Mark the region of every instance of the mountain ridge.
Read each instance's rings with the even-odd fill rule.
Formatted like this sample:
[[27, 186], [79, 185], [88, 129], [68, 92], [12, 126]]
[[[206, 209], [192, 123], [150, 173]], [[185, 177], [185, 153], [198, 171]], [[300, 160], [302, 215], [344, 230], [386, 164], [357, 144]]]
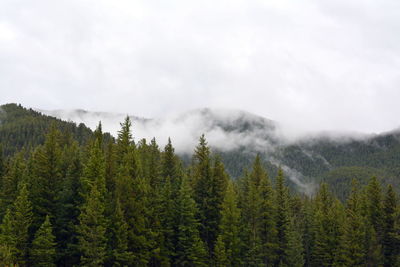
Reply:
[[[264, 162], [271, 173], [275, 174], [278, 167], [283, 168], [293, 183], [304, 191], [309, 191], [322, 181], [327, 182], [333, 186], [336, 182], [342, 187], [350, 186], [351, 177], [366, 181], [370, 175], [378, 175], [384, 180], [393, 180], [400, 176], [400, 170], [397, 166], [400, 160], [396, 153], [400, 148], [400, 133], [398, 129], [378, 134], [374, 133], [334, 132], [328, 131], [316, 132], [296, 138], [291, 139], [284, 135], [283, 130], [279, 123], [245, 111], [239, 110], [217, 109], [204, 108], [190, 111], [177, 116], [165, 123], [162, 119], [148, 120], [144, 128], [159, 127], [159, 131], [166, 130], [165, 124], [185, 130], [185, 136], [190, 136], [192, 140], [185, 150], [180, 149], [180, 136], [170, 136], [176, 145], [181, 155], [191, 154], [199, 136], [204, 133], [211, 146], [217, 152], [222, 155], [228, 171], [233, 177], [240, 177], [256, 154], [262, 155]], [[134, 130], [139, 126], [136, 121], [134, 125]], [[368, 167], [367, 173], [363, 168]], [[163, 140], [156, 138], [158, 142]], [[347, 177], [344, 181], [342, 177]]]
[[[329, 133], [318, 135], [312, 135], [295, 140], [289, 140], [282, 135], [279, 123], [264, 118], [244, 111], [225, 111], [209, 109], [198, 109], [191, 112], [175, 116], [167, 120], [143, 118], [132, 116], [133, 124], [133, 133], [136, 142], [144, 138], [149, 139], [156, 135], [156, 140], [162, 146], [171, 136], [172, 142], [178, 153], [184, 161], [190, 162], [190, 157], [198, 141], [199, 136], [204, 133], [210, 145], [215, 153], [220, 154], [228, 172], [233, 177], [241, 177], [256, 155], [260, 155], [271, 176], [275, 177], [279, 166], [283, 169], [293, 185], [303, 192], [311, 193], [317, 184], [323, 181], [338, 189], [343, 198], [347, 196], [352, 177], [360, 180], [362, 184], [372, 176], [378, 176], [383, 182], [399, 184], [400, 176], [400, 132], [395, 130], [381, 134], [357, 135], [340, 135]], [[40, 143], [40, 137], [48, 128], [50, 124], [56, 122], [58, 126], [80, 136], [84, 133], [81, 138], [83, 143], [93, 132], [84, 125], [90, 125], [81, 121], [71, 122], [71, 118], [64, 118], [60, 120], [42, 113], [15, 105], [3, 105], [0, 121], [8, 111], [14, 117], [0, 125], [0, 135], [5, 141], [25, 146]], [[115, 127], [114, 134], [119, 130], [119, 125], [126, 115], [119, 114], [118, 121], [108, 113], [92, 113], [88, 111], [78, 110], [81, 119], [89, 118], [94, 119], [92, 125], [97, 125], [102, 118], [103, 130], [107, 124], [105, 118], [114, 123]], [[19, 135], [20, 139], [10, 138], [8, 137]], [[30, 134], [36, 138], [31, 139]]]

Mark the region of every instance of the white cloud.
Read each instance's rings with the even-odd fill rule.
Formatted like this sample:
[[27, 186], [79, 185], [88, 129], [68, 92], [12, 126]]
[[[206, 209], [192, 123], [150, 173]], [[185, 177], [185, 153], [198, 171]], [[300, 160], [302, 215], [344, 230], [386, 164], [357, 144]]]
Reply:
[[158, 1], [150, 0], [96, 1], [92, 0], [50, 1], [5, 0], [0, 2], [0, 84], [1, 102], [20, 102], [25, 105], [48, 109], [64, 109], [79, 108], [127, 113], [149, 117], [157, 117], [201, 107], [220, 107], [244, 109], [292, 126], [295, 131], [320, 130], [385, 131], [399, 126], [398, 115], [400, 108], [396, 101], [400, 98], [400, 34], [400, 2], [393, 0], [356, 0], [352, 1], [336, 0], [276, 0]]

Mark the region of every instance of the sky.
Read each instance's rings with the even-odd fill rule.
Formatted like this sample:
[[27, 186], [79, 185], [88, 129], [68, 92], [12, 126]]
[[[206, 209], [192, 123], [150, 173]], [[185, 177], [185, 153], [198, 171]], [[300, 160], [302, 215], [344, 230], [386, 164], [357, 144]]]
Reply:
[[206, 0], [199, 1], [183, 0], [160, 1], [148, 0], [70, 0], [66, 1], [40, 0], [0, 0], [0, 104], [12, 102], [39, 109], [81, 109], [125, 113], [146, 117], [162, 117], [202, 107], [240, 109], [289, 125], [298, 130], [323, 130], [373, 132], [387, 131], [400, 126], [400, 2], [396, 0]]

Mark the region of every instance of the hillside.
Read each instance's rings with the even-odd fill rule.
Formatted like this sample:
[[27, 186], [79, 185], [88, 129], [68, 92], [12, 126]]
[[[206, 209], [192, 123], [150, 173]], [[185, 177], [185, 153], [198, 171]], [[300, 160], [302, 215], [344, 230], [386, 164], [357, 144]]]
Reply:
[[[154, 136], [161, 145], [170, 137], [178, 153], [187, 165], [190, 161], [190, 156], [199, 136], [204, 133], [210, 145], [221, 157], [229, 174], [234, 177], [240, 177], [249, 166], [257, 154], [261, 155], [265, 165], [272, 177], [276, 175], [278, 166], [282, 167], [289, 177], [292, 185], [305, 192], [310, 192], [322, 181], [326, 181], [341, 198], [345, 198], [349, 191], [351, 179], [356, 178], [363, 184], [372, 176], [376, 176], [385, 183], [390, 183], [397, 185], [400, 178], [400, 133], [395, 131], [379, 135], [362, 136], [340, 135], [342, 136], [316, 134], [312, 137], [300, 139], [296, 141], [289, 141], [284, 137], [278, 123], [244, 111], [228, 110], [198, 109], [169, 118], [159, 119], [148, 119], [132, 116], [133, 128], [137, 142], [142, 138], [150, 139]], [[43, 142], [43, 135], [53, 122], [64, 132], [69, 132], [81, 143], [85, 143], [92, 132], [84, 123], [92, 127], [102, 121], [104, 129], [109, 131], [115, 135], [124, 115], [101, 112], [92, 112], [80, 110], [70, 111], [41, 111], [49, 115], [12, 104], [2, 105], [0, 133], [0, 139], [6, 155], [11, 154], [22, 147], [32, 147]], [[71, 121], [75, 119], [79, 125]]]
[[[11, 155], [23, 148], [29, 150], [39, 145], [44, 143], [45, 135], [52, 125], [61, 130], [61, 131], [67, 139], [69, 135], [81, 144], [85, 144], [92, 135], [93, 131], [82, 123], [78, 125], [74, 122], [69, 121], [69, 122], [50, 116], [45, 115], [32, 109], [28, 109], [16, 104], [6, 104], [1, 106], [0, 107], [0, 143], [3, 148], [3, 152], [6, 156]], [[110, 134], [105, 134], [106, 138], [111, 138]]]

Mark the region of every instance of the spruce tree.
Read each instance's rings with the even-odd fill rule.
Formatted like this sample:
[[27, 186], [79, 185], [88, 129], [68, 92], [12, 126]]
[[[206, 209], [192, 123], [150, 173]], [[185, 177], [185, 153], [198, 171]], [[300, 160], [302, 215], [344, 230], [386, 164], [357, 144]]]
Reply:
[[128, 224], [126, 223], [119, 199], [116, 199], [115, 202], [114, 214], [110, 222], [109, 228], [111, 231], [108, 245], [108, 249], [111, 253], [110, 258], [110, 262], [115, 266], [127, 266], [132, 263], [135, 259], [133, 253], [128, 251]]
[[365, 257], [366, 259], [365, 250], [365, 244], [366, 230], [365, 219], [362, 214], [361, 205], [361, 200], [358, 188], [359, 186], [357, 182], [353, 180], [352, 184], [352, 188], [350, 196], [348, 197], [346, 211], [346, 219], [344, 225], [344, 232], [341, 238], [340, 242], [339, 247], [335, 256], [335, 266], [366, 266]]
[[12, 213], [10, 209], [7, 209], [6, 213], [0, 226], [0, 263], [5, 266], [13, 266], [13, 264], [16, 264], [18, 251], [17, 246], [17, 239], [15, 235], [14, 226], [14, 222], [12, 217]]
[[105, 259], [106, 241], [105, 237], [106, 227], [106, 220], [104, 216], [104, 211], [105, 207], [104, 200], [95, 183], [91, 188], [90, 194], [86, 197], [85, 202], [81, 208], [81, 213], [79, 216], [79, 226], [78, 224], [77, 229], [79, 244], [79, 250], [81, 254], [81, 266], [98, 266], [102, 265]]
[[278, 245], [277, 240], [276, 217], [276, 211], [277, 209], [274, 200], [275, 200], [274, 191], [272, 187], [271, 182], [264, 168], [262, 167], [260, 158], [261, 157], [257, 156], [254, 165], [252, 175], [258, 177], [259, 181], [259, 192], [261, 196], [261, 200], [260, 215], [261, 215], [260, 222], [261, 229], [260, 234], [262, 247], [263, 263], [268, 266], [273, 264], [275, 262], [276, 252]]
[[278, 175], [276, 181], [276, 218], [277, 240], [277, 263], [283, 262], [284, 263], [286, 262], [285, 251], [287, 250], [288, 242], [288, 237], [287, 235], [290, 224], [289, 203], [288, 194], [288, 189], [285, 184], [285, 181], [282, 169], [278, 169]]
[[340, 202], [331, 195], [327, 188], [327, 184], [322, 184], [316, 198], [315, 223], [316, 223], [315, 241], [312, 254], [312, 266], [331, 266], [333, 265], [337, 254], [340, 248], [343, 232], [343, 226], [342, 224], [345, 219], [344, 210]]
[[199, 235], [198, 226], [199, 228], [199, 223], [196, 217], [197, 210], [195, 201], [192, 199], [190, 189], [188, 183], [185, 179], [182, 183], [177, 200], [178, 225], [177, 226], [178, 232], [176, 250], [176, 259], [174, 264], [177, 266], [207, 266], [207, 252], [204, 244]]
[[216, 242], [214, 250], [214, 266], [219, 267], [232, 266], [232, 262], [231, 264], [227, 257], [227, 253], [224, 242], [221, 235], [219, 235]]
[[32, 266], [49, 267], [56, 266], [55, 263], [56, 249], [55, 237], [52, 232], [52, 227], [50, 221], [49, 216], [46, 216], [45, 220], [38, 230], [35, 234], [35, 238], [32, 242], [32, 247], [30, 253], [31, 262]]
[[194, 190], [194, 198], [199, 209], [198, 217], [200, 222], [200, 235], [203, 241], [206, 245], [208, 251], [211, 256], [218, 233], [218, 227], [220, 219], [220, 209], [223, 199], [227, 182], [227, 175], [225, 172], [224, 167], [221, 161], [218, 157], [214, 159], [214, 164], [212, 164], [210, 149], [203, 134], [200, 138], [199, 143], [195, 150], [195, 153], [193, 157], [193, 175], [192, 179]]
[[21, 184], [18, 196], [13, 206], [14, 211], [13, 214], [13, 229], [16, 240], [16, 247], [17, 251], [16, 256], [16, 261], [20, 266], [25, 266], [27, 261], [29, 240], [29, 229], [31, 225], [33, 216], [31, 203], [28, 198], [28, 192], [26, 184]]
[[143, 177], [140, 159], [136, 146], [132, 141], [130, 129], [131, 124], [128, 117], [120, 130], [117, 142], [117, 152], [116, 156], [118, 160], [118, 169], [116, 178], [114, 198], [119, 198], [126, 223], [128, 224], [128, 251], [134, 253], [136, 264], [147, 265], [150, 257], [151, 237], [149, 226], [149, 221], [147, 208], [149, 204], [149, 181]]
[[399, 237], [396, 231], [396, 223], [397, 201], [396, 196], [392, 186], [389, 184], [384, 202], [384, 215], [383, 238], [383, 246], [384, 262], [384, 266], [387, 267], [395, 266], [400, 250], [399, 245], [400, 247]]
[[214, 255], [216, 263], [220, 264], [221, 267], [224, 262], [228, 266], [236, 266], [241, 265], [240, 252], [241, 248], [240, 231], [240, 209], [238, 208], [237, 195], [232, 184], [231, 180], [228, 184], [224, 200], [222, 204], [221, 215], [220, 232], [218, 237], [216, 246], [214, 250]]
[[[168, 142], [163, 151], [161, 161], [161, 174], [164, 180], [168, 177], [171, 179], [171, 183], [174, 184], [176, 180], [180, 179], [181, 175], [179, 171], [178, 163], [178, 159], [176, 155], [175, 156], [174, 148], [172, 145], [171, 140], [172, 139], [168, 138]], [[179, 191], [179, 186], [178, 189]]]
[[378, 236], [378, 241], [381, 242], [382, 238], [384, 221], [383, 206], [383, 202], [382, 191], [381, 186], [376, 177], [372, 177], [367, 187], [367, 194], [368, 198], [367, 207], [368, 216], [369, 220]]
[[161, 247], [161, 253], [164, 257], [169, 259], [170, 263], [174, 261], [176, 245], [177, 245], [177, 235], [178, 231], [177, 227], [178, 219], [178, 215], [176, 210], [177, 202], [177, 197], [179, 192], [174, 192], [169, 176], [168, 176], [165, 181], [161, 191], [161, 200], [160, 217], [161, 229], [163, 236], [163, 243]]
[[18, 194], [18, 184], [24, 179], [25, 175], [24, 173], [26, 166], [22, 151], [13, 156], [9, 167], [6, 173], [5, 172], [2, 180], [1, 180], [0, 203], [0, 218], [2, 218], [5, 212], [12, 204], [15, 200]]
[[118, 135], [116, 149], [116, 157], [117, 165], [120, 166], [126, 154], [128, 153], [130, 145], [132, 144], [132, 137], [131, 128], [132, 124], [130, 119], [128, 115], [124, 121], [124, 122], [120, 124], [122, 129], [118, 131]]
[[0, 145], [0, 190], [1, 188], [1, 180], [4, 174], [5, 170], [5, 162], [3, 152], [3, 147], [1, 143]]
[[79, 209], [83, 202], [81, 183], [82, 170], [81, 155], [77, 142], [71, 142], [70, 146], [63, 149], [63, 158], [67, 163], [64, 177], [60, 191], [57, 197], [57, 206], [56, 215], [54, 219], [54, 232], [58, 246], [57, 247], [57, 265], [66, 266], [71, 266], [79, 264], [79, 252], [77, 246], [77, 239], [76, 226], [78, 223]]
[[30, 177], [29, 184], [34, 216], [33, 223], [33, 229], [38, 229], [45, 216], [55, 217], [56, 213], [57, 202], [56, 200], [60, 190], [62, 182], [61, 171], [61, 158], [60, 137], [60, 133], [53, 125], [46, 137], [44, 145], [37, 148], [32, 157], [32, 161], [30, 164]]
[[242, 239], [244, 244], [244, 249], [242, 255], [245, 265], [257, 266], [262, 264], [263, 260], [262, 249], [261, 230], [262, 226], [262, 215], [261, 210], [263, 202], [262, 196], [261, 196], [257, 182], [248, 175], [245, 176], [243, 183], [243, 197], [241, 205], [242, 209], [242, 218], [241, 222], [243, 229], [242, 235]]
[[287, 236], [287, 245], [285, 251], [285, 261], [283, 262], [283, 266], [292, 267], [303, 267], [305, 262], [304, 257], [304, 251], [302, 238], [301, 233], [293, 219], [290, 222], [289, 226], [287, 229], [286, 238]]
[[198, 216], [200, 223], [200, 235], [203, 241], [206, 245], [209, 253], [211, 252], [216, 238], [217, 228], [217, 211], [218, 207], [214, 201], [215, 195], [213, 195], [214, 187], [211, 160], [210, 149], [203, 134], [200, 138], [199, 143], [195, 150], [195, 154], [193, 156], [193, 175], [192, 180], [194, 191], [194, 198], [197, 204], [198, 210]]
[[105, 160], [104, 155], [101, 149], [97, 140], [95, 140], [94, 144], [91, 145], [87, 161], [83, 169], [83, 174], [81, 180], [81, 188], [82, 192], [81, 192], [83, 199], [90, 193], [93, 186], [96, 186], [104, 201], [106, 198], [106, 193], [105, 170]]

